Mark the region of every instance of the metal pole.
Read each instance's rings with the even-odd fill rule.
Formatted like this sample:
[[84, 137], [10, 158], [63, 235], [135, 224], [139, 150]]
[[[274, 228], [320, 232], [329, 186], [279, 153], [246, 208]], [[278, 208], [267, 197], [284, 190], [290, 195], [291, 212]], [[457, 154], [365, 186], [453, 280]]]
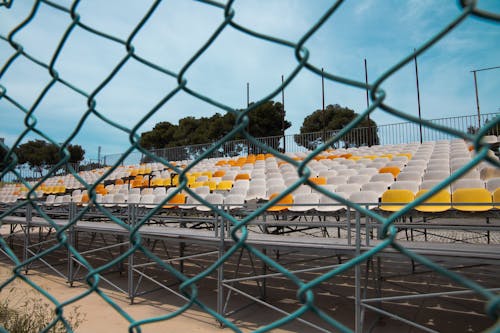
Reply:
[[[250, 104], [249, 93], [250, 89], [249, 86], [249, 82], [247, 82], [247, 87], [246, 85], [247, 91], [247, 108], [248, 108]], [[250, 153], [250, 143], [247, 139], [247, 155], [251, 154]], [[249, 125], [251, 124], [248, 124], [246, 129], [249, 134]]]
[[476, 70], [471, 71], [473, 72], [474, 79], [475, 91], [476, 102], [478, 118], [478, 130], [480, 129], [481, 125], [480, 106], [479, 104], [478, 91]]
[[[369, 97], [368, 80], [367, 61], [365, 57], [364, 62], [365, 73], [366, 93], [366, 98], [367, 110], [369, 107]], [[371, 124], [370, 113], [369, 112], [367, 116], [368, 122], [368, 138], [367, 143], [370, 148], [373, 143], [372, 132]]]
[[[419, 84], [418, 69], [417, 58], [415, 53], [414, 60], [415, 65], [416, 81], [417, 94], [418, 110], [418, 116], [420, 121], [421, 121], [421, 112], [420, 97]], [[421, 143], [423, 142], [422, 135], [422, 125], [419, 121], [420, 144]], [[416, 52], [416, 49], [414, 49], [414, 52]]]
[[101, 146], [98, 146], [98, 164], [100, 168], [101, 165]]
[[283, 141], [283, 153], [287, 152], [286, 151], [285, 131], [285, 106], [284, 87], [284, 77], [285, 76], [281, 75], [282, 89], [282, 120], [282, 125], [281, 129]]
[[479, 101], [478, 92], [477, 79], [476, 72], [483, 71], [493, 70], [496, 69], [500, 69], [500, 66], [495, 66], [493, 67], [483, 68], [470, 71], [472, 72], [474, 76], [475, 94], [476, 98], [476, 102], [478, 118], [478, 130], [481, 126], [481, 118]]
[[324, 72], [323, 68], [321, 69], [322, 75], [321, 73], [322, 91], [322, 133], [323, 131], [322, 137], [322, 141], [325, 142], [326, 140], [326, 126], [325, 107], [325, 103], [324, 84]]

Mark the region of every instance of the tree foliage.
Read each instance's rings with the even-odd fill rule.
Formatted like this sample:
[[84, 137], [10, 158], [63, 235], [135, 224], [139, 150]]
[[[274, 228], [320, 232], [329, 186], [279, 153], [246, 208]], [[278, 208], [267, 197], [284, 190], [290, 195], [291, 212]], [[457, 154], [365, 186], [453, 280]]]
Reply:
[[[294, 139], [296, 143], [308, 149], [313, 149], [325, 140], [329, 138], [329, 131], [338, 131], [346, 126], [359, 115], [353, 110], [336, 104], [334, 105], [328, 105], [324, 110], [316, 110], [305, 118], [300, 129], [301, 134], [295, 135]], [[377, 132], [377, 125], [373, 120], [364, 118], [355, 128], [355, 130], [348, 133], [341, 140], [346, 147], [380, 144]], [[304, 133], [312, 133], [309, 135], [300, 135]], [[327, 138], [322, 138], [324, 134]]]
[[[42, 174], [42, 170], [59, 162], [60, 161], [60, 157], [59, 153], [60, 147], [54, 144], [41, 140], [32, 140], [18, 146], [15, 151], [18, 157], [19, 164], [23, 164], [27, 163], [30, 167], [32, 169]], [[70, 158], [68, 162], [77, 164], [83, 160], [85, 152], [81, 146], [77, 145], [68, 145], [67, 148], [70, 154]]]
[[[210, 117], [205, 117], [197, 118], [190, 116], [180, 119], [178, 125], [176, 125], [166, 121], [157, 123], [151, 131], [142, 132], [140, 142], [143, 147], [147, 149], [158, 149], [176, 147], [180, 148], [165, 150], [161, 152], [157, 152], [160, 156], [172, 160], [189, 158], [197, 155], [209, 147], [208, 143], [215, 142], [221, 139], [226, 135], [234, 128], [236, 121], [236, 116], [230, 112], [223, 115], [217, 113]], [[282, 119], [284, 111], [281, 103], [269, 101], [257, 107], [248, 114], [249, 118], [248, 132], [255, 137], [267, 137], [280, 135], [282, 131]], [[222, 155], [236, 155], [247, 146], [245, 144], [232, 141], [224, 144]], [[279, 139], [275, 140], [270, 140], [272, 147], [276, 149], [279, 143]], [[241, 133], [237, 133], [232, 140], [237, 140], [245, 138]], [[258, 153], [258, 147], [249, 146], [251, 152]], [[291, 122], [285, 121], [284, 124], [285, 130], [291, 126]]]

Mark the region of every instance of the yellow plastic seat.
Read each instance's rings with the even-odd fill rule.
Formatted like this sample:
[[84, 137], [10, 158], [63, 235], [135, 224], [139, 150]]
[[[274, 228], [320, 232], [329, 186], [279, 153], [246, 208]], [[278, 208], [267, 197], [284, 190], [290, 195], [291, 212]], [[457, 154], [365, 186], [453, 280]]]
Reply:
[[[278, 212], [286, 210], [292, 206], [293, 202], [293, 196], [292, 194], [288, 194], [278, 201], [275, 206], [272, 206], [267, 209], [267, 211], [272, 212]], [[270, 196], [269, 200], [271, 200], [280, 194], [281, 193], [274, 193]]]
[[171, 178], [164, 178], [161, 180], [163, 180], [162, 184], [164, 187], [168, 187], [172, 186]]
[[382, 195], [380, 209], [386, 211], [391, 211], [393, 212], [401, 210], [405, 205], [411, 202], [415, 199], [415, 195], [412, 191], [404, 189], [394, 189], [385, 191]]
[[[142, 180], [140, 180], [134, 179], [131, 184], [131, 187], [134, 188], [141, 188], [142, 186]], [[96, 189], [97, 194], [98, 193]]]
[[124, 183], [123, 179], [116, 179], [114, 183], [116, 185], [124, 185]]
[[198, 182], [196, 181], [194, 182], [190, 184], [189, 183], [189, 187], [195, 189], [193, 188], [197, 188], [203, 186], [204, 182]]
[[221, 180], [216, 186], [216, 190], [227, 191], [231, 190], [233, 186], [233, 181], [229, 180]]
[[220, 177], [220, 178], [224, 176], [226, 173], [226, 171], [224, 170], [217, 170], [213, 173], [213, 177]]
[[500, 188], [497, 188], [493, 193], [493, 202], [495, 203], [494, 207], [497, 209], [500, 209]]
[[151, 180], [151, 187], [163, 187], [163, 179], [161, 178], [155, 178]]
[[149, 179], [147, 178], [143, 178], [141, 187], [149, 187], [150, 183]]
[[413, 159], [412, 158], [412, 154], [410, 153], [399, 153], [395, 155], [398, 156], [406, 156], [408, 159], [409, 160]]
[[[493, 202], [491, 193], [484, 188], [459, 188], [453, 192], [452, 197], [453, 208], [460, 211], [478, 212], [479, 211], [487, 211], [493, 208], [492, 202]], [[466, 203], [471, 203], [471, 205], [454, 205], [457, 204], [464, 204]]]
[[177, 187], [179, 184], [179, 176], [180, 175], [176, 174], [171, 178], [171, 186]]
[[[428, 204], [441, 204], [439, 205], [418, 205], [415, 209], [422, 212], [443, 212], [449, 210], [451, 207], [451, 197], [450, 193], [446, 190], [441, 190], [423, 203]], [[423, 195], [429, 191], [424, 189], [417, 192], [415, 198], [418, 198]]]
[[310, 181], [313, 183], [317, 185], [325, 185], [327, 184], [327, 180], [326, 177], [317, 177], [313, 178], [309, 178], [309, 182]]
[[240, 173], [242, 174], [237, 174], [235, 178], [235, 180], [250, 180], [250, 175], [246, 173]]
[[208, 181], [203, 182], [203, 186], [207, 186], [211, 189], [209, 190], [212, 191], [216, 190], [217, 186], [217, 182], [215, 181], [210, 180]]
[[379, 169], [379, 173], [390, 173], [392, 174], [394, 179], [396, 179], [400, 172], [400, 169], [397, 167], [383, 167]]
[[186, 200], [186, 195], [183, 193], [177, 193], [169, 200], [167, 204], [162, 207], [164, 208], [171, 209], [176, 208], [180, 205], [185, 204]]
[[90, 199], [89, 200], [89, 195], [87, 193], [83, 193], [85, 194], [82, 194], [81, 200], [80, 202], [82, 205], [87, 204], [89, 203]]

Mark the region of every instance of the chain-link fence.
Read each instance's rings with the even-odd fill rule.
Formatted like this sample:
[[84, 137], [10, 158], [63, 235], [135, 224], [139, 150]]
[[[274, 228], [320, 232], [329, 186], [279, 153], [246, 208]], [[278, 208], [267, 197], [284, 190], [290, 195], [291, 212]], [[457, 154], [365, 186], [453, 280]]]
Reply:
[[[500, 120], [497, 115], [474, 134], [447, 125], [423, 120], [395, 108], [385, 102], [384, 82], [417, 56], [423, 54], [468, 17], [477, 17], [498, 23], [499, 15], [478, 9], [476, 1], [461, 1], [459, 14], [439, 32], [368, 85], [362, 82], [325, 72], [326, 79], [361, 89], [369, 89], [372, 104], [347, 126], [324, 142], [317, 142], [302, 160], [297, 160], [247, 134], [248, 113], [264, 102], [273, 98], [303, 70], [321, 76], [321, 68], [310, 61], [310, 54], [304, 45], [330, 17], [334, 17], [343, 1], [335, 1], [317, 22], [297, 41], [289, 41], [256, 32], [238, 23], [235, 19], [234, 0], [224, 4], [213, 1], [199, 1], [219, 9], [222, 16], [220, 24], [207, 41], [184, 65], [178, 73], [143, 57], [134, 50], [136, 36], [155, 13], [160, 2], [155, 0], [125, 40], [86, 24], [78, 13], [80, 1], [75, 1], [69, 8], [53, 1], [35, 1], [31, 11], [19, 25], [7, 35], [0, 35], [0, 42], [10, 44], [13, 53], [4, 62], [0, 71], [0, 98], [16, 110], [24, 114], [24, 128], [12, 146], [0, 145], [7, 152], [1, 177], [8, 173], [14, 173], [27, 189], [26, 198], [6, 207], [0, 214], [1, 223], [27, 223], [24, 231], [28, 236], [32, 227], [45, 224], [56, 230], [54, 242], [34, 252], [24, 252], [25, 256], [19, 257], [6, 237], [0, 238], [1, 249], [14, 264], [12, 275], [1, 283], [0, 289], [4, 289], [18, 279], [23, 280], [54, 305], [56, 317], [47, 327], [47, 331], [59, 321], [72, 331], [63, 311], [70, 305], [91, 294], [98, 295], [130, 323], [130, 331], [140, 331], [142, 326], [153, 322], [166, 321], [181, 314], [196, 305], [224, 325], [237, 332], [243, 330], [224, 315], [223, 308], [215, 310], [200, 298], [199, 282], [209, 276], [218, 275], [221, 284], [224, 265], [236, 252], [245, 250], [294, 286], [299, 306], [292, 311], [283, 313], [282, 317], [257, 329], [258, 332], [269, 331], [310, 314], [328, 330], [347, 332], [349, 326], [359, 330], [359, 313], [356, 313], [356, 325], [344, 324], [317, 302], [318, 287], [351, 270], [355, 270], [357, 285], [361, 267], [368, 267], [371, 259], [386, 252], [399, 254], [463, 288], [462, 292], [471, 292], [487, 302], [483, 310], [494, 323], [498, 321], [500, 299], [496, 293], [466, 276], [437, 263], [412, 248], [397, 240], [398, 228], [395, 224], [414, 209], [482, 162], [487, 162], [496, 167], [500, 166], [499, 161], [488, 154], [489, 146], [481, 140]], [[471, 142], [476, 155], [449, 177], [424, 194], [390, 215], [383, 215], [325, 189], [310, 180], [311, 172], [307, 165], [316, 157], [337, 143], [346, 141], [346, 136], [368, 115], [375, 110], [385, 112], [433, 131]], [[300, 271], [289, 271], [279, 260], [262, 249], [262, 240], [250, 237], [250, 227], [253, 222], [261, 220], [266, 211], [285, 198], [303, 184], [353, 209], [347, 211], [347, 215], [364, 216], [376, 222], [378, 241], [363, 248], [357, 246], [355, 255], [309, 280], [300, 279]], [[296, 66], [283, 83], [263, 99], [240, 111], [191, 88], [185, 72], [200, 59], [226, 29], [235, 29], [251, 38], [277, 44], [295, 51]], [[255, 150], [264, 151], [295, 167], [299, 177], [278, 195], [241, 217], [197, 195], [188, 185], [188, 174], [208, 157], [221, 150], [238, 133], [242, 134]], [[234, 113], [237, 120], [231, 132], [196, 156], [188, 165], [182, 166], [160, 155], [149, 152], [139, 145], [139, 128], [180, 91], [224, 112]], [[196, 240], [209, 242], [214, 229], [219, 255], [196, 274], [189, 275], [176, 265], [155, 253], [144, 239], [158, 237], [164, 229], [146, 231], [145, 227], [161, 213], [162, 207], [184, 190], [217, 215], [214, 220], [195, 221], [196, 225], [213, 222], [210, 234], [196, 233]], [[136, 320], [125, 311], [105, 292], [103, 272], [126, 261], [136, 275], [143, 271], [133, 267], [134, 259], [140, 256], [146, 258], [149, 263], [176, 278], [180, 283], [177, 293], [185, 302], [174, 311], [157, 317]], [[179, 176], [177, 186], [145, 213], [139, 214], [133, 205], [125, 212], [115, 213], [98, 201], [99, 186], [130, 156], [136, 153], [164, 166]], [[149, 110], [142, 110], [142, 118], [131, 128], [126, 128], [97, 108], [96, 97], [103, 88], [115, 79], [125, 65], [132, 60], [148, 69], [176, 79], [177, 85]], [[97, 117], [101, 121], [129, 135], [130, 145], [111, 167], [98, 174], [94, 182], [88, 182], [68, 164], [69, 154], [66, 148], [73, 141], [90, 117]], [[124, 51], [121, 59], [102, 81], [91, 89], [85, 89], [58, 73], [58, 57], [77, 31], [82, 31], [120, 46]], [[86, 269], [85, 281], [89, 287], [79, 295], [63, 301], [51, 295], [22, 272], [35, 261], [46, 260], [47, 255], [59, 253], [66, 249], [71, 260], [68, 270], [73, 270], [73, 261]], [[61, 144], [37, 127], [36, 115], [40, 103], [56, 85], [61, 85], [85, 99], [87, 106], [77, 126]], [[50, 215], [39, 202], [37, 193], [45, 182], [64, 165], [79, 183], [88, 191], [90, 204], [77, 209], [72, 205], [65, 221]], [[36, 58], [16, 40], [16, 34], [31, 25], [42, 7], [49, 7], [68, 17], [68, 24], [49, 62]], [[61, 161], [36, 182], [28, 183], [16, 169], [17, 159], [13, 151], [29, 135], [36, 135], [60, 147]], [[75, 229], [96, 228], [104, 219], [109, 232], [122, 240], [115, 246], [123, 246], [122, 252], [103, 263], [91, 264], [73, 241]], [[46, 72], [48, 81], [31, 106], [9, 94], [9, 87], [2, 84], [2, 79], [17, 61], [25, 61]], [[192, 236], [189, 229], [174, 235], [178, 239], [188, 239]], [[9, 10], [14, 1], [0, 1], [0, 11]], [[130, 290], [135, 290], [133, 277], [130, 273]], [[279, 241], [272, 237], [268, 243], [278, 246]], [[329, 241], [324, 247], [333, 250], [333, 242]], [[94, 207], [99, 216], [90, 215]], [[356, 235], [362, 232], [357, 224]], [[320, 247], [321, 241], [316, 241], [314, 246]], [[492, 325], [492, 330], [497, 332], [498, 326]], [[360, 297], [357, 288], [356, 300]], [[226, 282], [225, 288], [232, 288]]]

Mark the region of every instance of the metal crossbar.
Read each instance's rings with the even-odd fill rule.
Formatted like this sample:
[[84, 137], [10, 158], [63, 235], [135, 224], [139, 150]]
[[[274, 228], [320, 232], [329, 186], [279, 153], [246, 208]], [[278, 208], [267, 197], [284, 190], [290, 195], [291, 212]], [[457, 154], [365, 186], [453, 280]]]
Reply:
[[[281, 318], [260, 327], [255, 332], [270, 331], [293, 321], [303, 321], [302, 315], [312, 314], [322, 325], [308, 324], [323, 331], [351, 332], [350, 326], [360, 333], [362, 312], [373, 305], [361, 302], [361, 269], [386, 252], [396, 253], [427, 268], [484, 299], [486, 303], [485, 313], [497, 324], [500, 311], [500, 298], [494, 289], [486, 288], [466, 276], [442, 266], [406, 243], [395, 240], [398, 232], [397, 222], [416, 207], [484, 161], [500, 168], [500, 163], [488, 154], [489, 147], [480, 140], [500, 122], [499, 115], [492, 119], [474, 134], [436, 122], [421, 120], [386, 103], [386, 94], [382, 88], [387, 80], [417, 56], [421, 55], [469, 17], [476, 17], [495, 22], [500, 22], [500, 15], [479, 9], [476, 1], [459, 1], [460, 13], [440, 31], [369, 84], [322, 70], [319, 66], [310, 61], [310, 54], [305, 44], [338, 10], [343, 1], [335, 1], [309, 30], [296, 41], [288, 41], [252, 30], [238, 23], [233, 0], [222, 3], [206, 0], [199, 2], [220, 10], [222, 17], [220, 24], [208, 39], [177, 72], [162, 66], [140, 55], [134, 48], [138, 34], [156, 12], [161, 1], [154, 1], [127, 38], [123, 39], [88, 25], [79, 15], [79, 0], [74, 1], [70, 8], [50, 0], [36, 0], [30, 12], [21, 23], [6, 35], [0, 35], [0, 42], [9, 44], [13, 53], [0, 68], [0, 99], [24, 114], [24, 128], [12, 146], [0, 143], [0, 147], [7, 152], [0, 179], [10, 172], [28, 188], [27, 199], [8, 207], [0, 213], [0, 222], [23, 210], [27, 231], [32, 227], [33, 214], [55, 230], [56, 244], [42, 243], [38, 252], [30, 251], [21, 259], [9, 245], [7, 238], [0, 237], [1, 250], [15, 263], [12, 275], [0, 283], [0, 291], [18, 279], [23, 280], [53, 304], [56, 315], [45, 331], [62, 322], [69, 333], [73, 331], [63, 312], [70, 305], [91, 294], [97, 294], [130, 323], [129, 332], [140, 332], [142, 327], [150, 323], [169, 320], [196, 306], [212, 316], [223, 325], [236, 332], [243, 331], [220, 310], [213, 309], [199, 298], [198, 282], [217, 273], [221, 299], [224, 287], [239, 292], [224, 280], [224, 264], [240, 251], [245, 251], [295, 286], [298, 307], [292, 311], [277, 310], [284, 314]], [[307, 164], [325, 150], [344, 140], [362, 120], [376, 109], [451, 137], [463, 139], [472, 143], [476, 154], [472, 160], [434, 188], [393, 214], [384, 216], [325, 190], [309, 180], [310, 174]], [[353, 209], [354, 223], [355, 244], [351, 244], [350, 233], [346, 246], [355, 246], [354, 254], [347, 260], [331, 267], [307, 281], [299, 277], [301, 270], [290, 270], [264, 250], [260, 245], [271, 244], [276, 238], [268, 238], [267, 243], [253, 239], [249, 229], [253, 222], [260, 219], [270, 207], [299, 187], [305, 184]], [[369, 91], [371, 105], [357, 116], [350, 124], [320, 144], [301, 161], [295, 160], [251, 136], [247, 129], [249, 120], [248, 114], [265, 102], [274, 98], [304, 70], [329, 80]], [[296, 65], [283, 82], [265, 97], [241, 111], [203, 94], [190, 86], [186, 72], [199, 61], [224, 31], [233, 29], [251, 38], [276, 44], [294, 51]], [[238, 133], [253, 145], [293, 165], [298, 171], [299, 179], [276, 197], [242, 217], [233, 216], [230, 212], [209, 203], [188, 187], [187, 173], [203, 160], [211, 156]], [[206, 149], [184, 168], [141, 147], [139, 143], [141, 126], [181, 92], [220, 110], [236, 115], [236, 123], [227, 135]], [[216, 259], [194, 275], [187, 274], [170, 260], [166, 260], [149, 248], [145, 240], [155, 235], [146, 233], [146, 224], [161, 212], [162, 207], [180, 191], [185, 191], [214, 212], [212, 232], [198, 231], [200, 237], [212, 241], [217, 253]], [[179, 175], [179, 186], [154, 208], [138, 215], [137, 207], [130, 207], [125, 217], [114, 214], [96, 201], [96, 187], [101, 183], [129, 157], [136, 152], [171, 169]], [[128, 262], [131, 270], [143, 276], [134, 261], [138, 255], [145, 256], [153, 264], [180, 282], [175, 293], [186, 301], [174, 311], [164, 315], [138, 320], [125, 311], [107, 294], [102, 282], [104, 273], [123, 262]], [[96, 98], [111, 81], [115, 80], [126, 64], [132, 61], [140, 63], [144, 68], [176, 80], [176, 87], [166, 94], [150, 110], [142, 110], [143, 117], [131, 128], [124, 127], [97, 107]], [[103, 81], [89, 91], [61, 75], [58, 70], [58, 58], [76, 31], [82, 31], [125, 48], [125, 52]], [[130, 145], [94, 183], [86, 183], [68, 162], [70, 157], [67, 148], [93, 115], [106, 124], [128, 134]], [[45, 263], [45, 255], [66, 250], [72, 266], [74, 261], [88, 272], [84, 278], [89, 287], [80, 294], [65, 301], [61, 301], [30, 279], [23, 271], [37, 260]], [[56, 84], [64, 86], [86, 100], [87, 106], [76, 127], [61, 144], [38, 128], [36, 116], [39, 106]], [[37, 200], [36, 190], [61, 167], [65, 167], [88, 191], [92, 205], [69, 211], [68, 220], [63, 223], [47, 212]], [[101, 224], [104, 233], [120, 232], [126, 239], [120, 253], [102, 265], [94, 266], [78, 249], [73, 239], [75, 230], [95, 207], [111, 227]], [[67, 16], [68, 24], [48, 63], [27, 52], [17, 40], [16, 35], [34, 21], [43, 6]], [[352, 269], [356, 272], [356, 323], [349, 325], [327, 313], [317, 301], [316, 288]], [[17, 170], [18, 159], [13, 150], [30, 135], [36, 135], [60, 147], [60, 161], [33, 185], [27, 182]], [[45, 71], [49, 80], [32, 105], [9, 94], [9, 88], [2, 80], [17, 61], [26, 61]], [[361, 220], [363, 216], [379, 225], [378, 239], [367, 246], [361, 244]], [[0, 4], [0, 14], [12, 6], [13, 1], [3, 0]], [[131, 299], [136, 291], [132, 273], [129, 277]], [[263, 301], [252, 296], [254, 301]]]

